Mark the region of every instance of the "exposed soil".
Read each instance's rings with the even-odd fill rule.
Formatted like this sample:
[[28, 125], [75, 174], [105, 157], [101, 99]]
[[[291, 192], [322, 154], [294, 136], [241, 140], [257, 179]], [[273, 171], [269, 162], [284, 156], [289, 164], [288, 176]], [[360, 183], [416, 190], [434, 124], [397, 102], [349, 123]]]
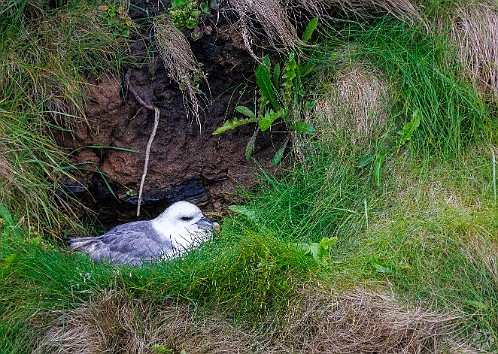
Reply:
[[[162, 61], [157, 54], [150, 58], [151, 44], [146, 41], [137, 41], [131, 50], [135, 58], [145, 58], [140, 66], [130, 67], [130, 82], [143, 99], [160, 108], [161, 114], [158, 130], [151, 148], [148, 172], [145, 185], [142, 211], [145, 218], [156, 215], [172, 202], [186, 199], [203, 206], [204, 211], [219, 211], [234, 199], [237, 186], [250, 187], [254, 182], [253, 173], [257, 167], [254, 162], [248, 163], [245, 158], [245, 148], [254, 130], [254, 126], [247, 126], [215, 137], [211, 133], [227, 119], [232, 119], [233, 106], [243, 103], [252, 104], [255, 93], [250, 82], [254, 74], [254, 61], [240, 45], [240, 39], [228, 25], [217, 25], [213, 34], [192, 43], [192, 48], [208, 77], [209, 86], [200, 87], [206, 94], [205, 106], [201, 118], [201, 127], [192, 117], [188, 117], [183, 95], [176, 83], [172, 82], [165, 71]], [[83, 199], [85, 204], [98, 212], [101, 221], [105, 226], [131, 220], [135, 212], [140, 181], [143, 171], [146, 145], [151, 133], [154, 121], [154, 113], [142, 107], [128, 91], [122, 78], [105, 76], [93, 79], [87, 93], [86, 114], [89, 120], [75, 125], [72, 133], [58, 133], [57, 140], [60, 145], [73, 151], [72, 162], [85, 169], [79, 175], [79, 183], [68, 183], [66, 189]], [[269, 162], [279, 146], [277, 135], [260, 134], [257, 141], [254, 158], [265, 167], [270, 167]], [[124, 151], [119, 149], [131, 149], [137, 152]]]

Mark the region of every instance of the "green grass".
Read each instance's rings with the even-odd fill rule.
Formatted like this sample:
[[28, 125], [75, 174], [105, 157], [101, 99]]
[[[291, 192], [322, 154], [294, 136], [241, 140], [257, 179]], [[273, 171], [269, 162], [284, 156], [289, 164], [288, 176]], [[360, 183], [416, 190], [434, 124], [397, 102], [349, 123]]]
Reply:
[[[57, 146], [48, 129], [69, 129], [76, 120], [84, 119], [83, 89], [88, 75], [114, 73], [126, 56], [128, 38], [125, 32], [129, 25], [125, 17], [109, 13], [110, 9], [118, 9], [117, 4], [108, 4], [108, 10], [99, 6], [105, 3], [98, 1], [69, 1], [58, 7], [50, 7], [48, 1], [18, 0], [0, 3], [0, 133], [3, 139], [0, 143], [0, 190], [0, 202], [19, 215], [22, 221], [41, 232], [48, 232], [57, 237], [68, 224], [73, 228], [78, 228], [77, 224], [71, 222], [74, 216], [65, 200], [56, 194], [57, 182], [61, 177], [70, 178], [71, 167], [65, 155]], [[60, 212], [54, 200], [66, 208], [66, 214]]]
[[[0, 336], [3, 340], [2, 352], [12, 352], [13, 348], [30, 348], [35, 345], [36, 329], [42, 330], [55, 318], [53, 311], [71, 308], [89, 299], [105, 289], [120, 289], [132, 294], [136, 297], [159, 303], [169, 298], [185, 301], [208, 309], [222, 306], [227, 311], [235, 312], [240, 320], [249, 320], [255, 322], [270, 312], [279, 311], [296, 288], [310, 276], [317, 267], [311, 259], [289, 243], [269, 232], [255, 233], [255, 225], [250, 225], [243, 220], [232, 219], [224, 223], [224, 234], [182, 259], [141, 268], [111, 266], [104, 264], [96, 264], [82, 254], [69, 254], [61, 251], [60, 247], [42, 239], [29, 237], [25, 231], [5, 223], [3, 239], [0, 249], [2, 272], [0, 282], [2, 293], [0, 305], [1, 320]], [[10, 218], [4, 208], [4, 220]]]
[[[61, 217], [49, 202], [54, 189], [57, 174], [65, 172], [65, 161], [50, 138], [41, 138], [39, 132], [49, 122], [44, 118], [51, 89], [45, 85], [34, 93], [30, 88], [65, 77], [55, 72], [41, 80], [39, 76], [47, 73], [48, 56], [38, 55], [31, 66], [24, 57], [11, 70], [4, 60], [0, 68], [9, 74], [4, 99], [0, 99], [0, 119], [7, 138], [1, 152], [16, 178], [1, 177], [2, 189], [16, 187], [12, 193], [3, 193], [0, 202], [0, 352], [24, 352], [32, 350], [43, 333], [64, 309], [75, 308], [109, 288], [130, 294], [136, 299], [159, 304], [172, 299], [209, 311], [218, 312], [250, 328], [275, 325], [264, 321], [288, 310], [289, 301], [309, 283], [344, 291], [357, 287], [393, 292], [410, 306], [419, 306], [442, 312], [463, 312], [460, 334], [473, 344], [491, 350], [498, 350], [498, 276], [496, 272], [498, 227], [490, 146], [496, 139], [487, 109], [470, 86], [458, 79], [455, 69], [448, 65], [444, 39], [425, 36], [419, 31], [397, 23], [384, 21], [362, 27], [349, 23], [323, 47], [310, 55], [314, 67], [327, 70], [350, 61], [366, 62], [384, 72], [395, 94], [386, 131], [374, 144], [354, 145], [345, 132], [337, 132], [335, 139], [306, 141], [303, 160], [285, 170], [277, 177], [262, 172], [259, 186], [243, 194], [244, 205], [233, 208], [231, 215], [224, 220], [221, 233], [184, 258], [140, 268], [120, 267], [94, 263], [84, 255], [66, 252], [62, 245], [43, 237], [48, 225], [57, 225]], [[325, 237], [338, 237], [325, 266], [318, 264], [312, 256], [298, 249], [295, 244], [318, 242]], [[415, 113], [422, 115], [421, 123], [409, 141], [400, 146], [397, 134]], [[379, 176], [372, 177], [373, 164], [363, 166], [359, 163], [368, 155], [379, 153], [385, 158]], [[488, 348], [472, 338], [478, 330], [494, 340], [494, 347]], [[77, 12], [77, 3], [70, 2], [71, 14], [88, 14], [88, 3]], [[6, 40], [22, 37], [24, 32], [13, 31]], [[93, 47], [84, 41], [74, 45], [81, 49]], [[97, 62], [90, 70], [98, 69], [103, 62]], [[316, 80], [315, 93], [323, 83]], [[24, 11], [18, 17], [29, 21]], [[18, 109], [21, 99], [28, 103]], [[83, 54], [70, 49], [75, 57]], [[65, 7], [56, 11], [70, 11]]]
[[329, 33], [320, 50], [313, 50], [310, 54], [316, 66], [325, 71], [333, 72], [353, 63], [366, 63], [381, 70], [386, 75], [390, 93], [393, 97], [391, 119], [395, 129], [400, 132], [404, 125], [410, 121], [414, 114], [420, 116], [421, 122], [411, 137], [411, 144], [414, 151], [428, 155], [437, 154], [451, 158], [457, 157], [463, 146], [483, 135], [482, 127], [489, 121], [486, 108], [471, 85], [463, 81], [460, 77], [459, 65], [452, 48], [444, 37], [425, 33], [420, 29], [408, 26], [400, 22], [387, 19], [370, 25], [360, 25], [356, 23], [346, 22], [334, 32]]
[[[436, 161], [424, 164], [408, 154], [401, 155], [386, 167], [388, 176], [379, 188], [369, 177], [337, 158], [337, 151], [329, 147], [287, 172], [285, 177], [279, 179], [266, 175], [258, 193], [248, 195], [243, 209], [224, 221], [220, 235], [183, 259], [140, 268], [111, 266], [93, 263], [85, 255], [65, 253], [58, 245], [26, 235], [24, 230], [17, 230], [15, 236], [7, 226], [0, 250], [2, 271], [0, 286], [2, 290], [1, 314], [6, 348], [28, 348], [56, 315], [52, 311], [72, 308], [107, 289], [124, 291], [139, 299], [158, 304], [169, 298], [190, 303], [201, 309], [215, 311], [220, 309], [237, 322], [257, 328], [269, 314], [285, 313], [287, 303], [304, 284], [317, 282], [339, 290], [347, 290], [360, 285], [379, 290], [389, 287], [408, 303], [444, 312], [458, 311], [465, 315], [460, 328], [469, 339], [479, 330], [496, 338], [498, 330], [498, 278], [491, 268], [496, 257], [498, 227], [497, 212], [493, 199], [490, 158], [477, 149], [466, 150], [467, 159], [459, 164]], [[310, 255], [304, 254], [294, 246], [295, 242], [313, 242], [329, 236], [338, 236], [327, 267], [319, 266]], [[366, 224], [364, 204], [366, 199], [368, 207], [368, 229]], [[453, 179], [448, 170], [459, 177]]]

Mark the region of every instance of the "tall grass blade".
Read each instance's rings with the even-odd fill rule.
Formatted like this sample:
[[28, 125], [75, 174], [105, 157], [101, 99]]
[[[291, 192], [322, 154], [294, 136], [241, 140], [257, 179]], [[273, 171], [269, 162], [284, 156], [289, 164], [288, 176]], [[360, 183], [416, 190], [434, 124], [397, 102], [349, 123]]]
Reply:
[[496, 207], [497, 199], [497, 195], [496, 176], [496, 163], [495, 148], [493, 147], [491, 147], [492, 158], [492, 162], [493, 180], [493, 186], [494, 200], [494, 204]]

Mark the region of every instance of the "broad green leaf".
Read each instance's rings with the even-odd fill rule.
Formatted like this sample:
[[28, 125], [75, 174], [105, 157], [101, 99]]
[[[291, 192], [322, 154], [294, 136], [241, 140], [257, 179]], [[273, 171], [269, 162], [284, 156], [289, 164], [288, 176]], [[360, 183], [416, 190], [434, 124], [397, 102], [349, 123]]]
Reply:
[[306, 253], [310, 252], [310, 245], [306, 243], [294, 243], [294, 246], [300, 250], [305, 251]]
[[324, 237], [320, 242], [320, 246], [326, 250], [330, 249], [328, 248], [334, 246], [338, 239], [337, 237], [327, 238], [329, 237]]
[[280, 64], [276, 63], [273, 72], [273, 82], [274, 86], [277, 91], [279, 90], [280, 82], [281, 69]]
[[310, 40], [312, 35], [316, 29], [318, 24], [318, 17], [315, 17], [309, 22], [301, 37], [302, 41], [306, 43]]
[[315, 243], [311, 243], [309, 246], [310, 251], [313, 257], [318, 260], [321, 256], [322, 249], [324, 249], [319, 245], [321, 244]]
[[258, 120], [254, 119], [241, 119], [239, 120], [235, 117], [233, 121], [227, 121], [220, 127], [215, 130], [212, 134], [213, 135], [217, 135], [236, 128], [243, 125], [256, 122]]
[[372, 154], [370, 154], [362, 157], [357, 165], [358, 168], [363, 168], [367, 166], [375, 159], [376, 155]]
[[390, 265], [383, 263], [379, 262], [376, 260], [372, 260], [372, 262], [371, 262], [373, 266], [378, 273], [386, 274], [390, 274], [394, 273], [394, 267], [393, 267]]
[[270, 59], [268, 55], [267, 54], [264, 58], [263, 56], [263, 66], [269, 69], [271, 69], [271, 63]]
[[208, 4], [204, 2], [202, 2], [202, 4], [201, 2], [199, 6], [201, 10], [201, 11], [207, 14], [211, 13], [210, 12], [210, 8]]
[[271, 127], [275, 120], [284, 116], [287, 112], [287, 111], [283, 109], [276, 112], [272, 110], [268, 111], [261, 119], [259, 122], [259, 127], [261, 131], [265, 131]]
[[236, 106], [235, 109], [238, 112], [250, 118], [256, 118], [254, 112], [247, 107], [243, 106]]
[[305, 108], [309, 110], [314, 109], [315, 107], [315, 102], [311, 100], [309, 102], [308, 100], [305, 104]]
[[231, 205], [227, 208], [231, 211], [244, 216], [251, 220], [255, 222], [257, 221], [257, 217], [255, 212], [251, 209], [241, 205]]
[[186, 0], [172, 0], [171, 5], [173, 7], [177, 7], [184, 6], [186, 4]]
[[282, 159], [287, 146], [289, 141], [289, 137], [287, 137], [287, 138], [282, 145], [277, 151], [275, 155], [272, 160], [272, 164], [275, 166], [279, 164], [280, 163]]
[[258, 86], [260, 91], [260, 95], [264, 97], [272, 106], [275, 111], [280, 109], [277, 97], [276, 91], [272, 82], [271, 71], [270, 73], [271, 66], [270, 61], [268, 56], [263, 57], [263, 64], [259, 64], [256, 69], [256, 82]]
[[301, 121], [297, 121], [290, 126], [289, 129], [290, 130], [310, 135], [315, 135], [317, 132], [314, 126], [310, 123]]
[[397, 133], [401, 136], [401, 140], [400, 143], [401, 145], [411, 140], [412, 137], [415, 131], [419, 126], [421, 121], [421, 119], [420, 115], [418, 111], [415, 111], [412, 115], [410, 122], [409, 122], [404, 125], [402, 130]]
[[256, 140], [258, 132], [258, 129], [255, 129], [255, 130], [246, 147], [245, 156], [246, 156], [246, 160], [249, 161], [254, 151], [255, 145]]
[[320, 264], [327, 267], [329, 255], [329, 252], [325, 249], [318, 243], [313, 243], [311, 244], [310, 245], [310, 251], [313, 256], [314, 259]]

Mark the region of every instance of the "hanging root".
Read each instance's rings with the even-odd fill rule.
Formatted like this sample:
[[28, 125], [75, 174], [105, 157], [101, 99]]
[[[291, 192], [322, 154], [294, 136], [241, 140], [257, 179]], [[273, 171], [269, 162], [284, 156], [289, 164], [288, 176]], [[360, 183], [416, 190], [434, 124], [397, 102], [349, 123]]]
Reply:
[[146, 147], [145, 158], [143, 172], [139, 189], [139, 192], [137, 204], [137, 216], [140, 216], [140, 211], [145, 180], [147, 173], [151, 146], [156, 134], [160, 116], [160, 110], [156, 106], [149, 103], [143, 100], [133, 86], [130, 81], [130, 71], [128, 71], [125, 76], [126, 83], [130, 91], [138, 102], [143, 106], [149, 110], [153, 110], [155, 114], [154, 125]]

